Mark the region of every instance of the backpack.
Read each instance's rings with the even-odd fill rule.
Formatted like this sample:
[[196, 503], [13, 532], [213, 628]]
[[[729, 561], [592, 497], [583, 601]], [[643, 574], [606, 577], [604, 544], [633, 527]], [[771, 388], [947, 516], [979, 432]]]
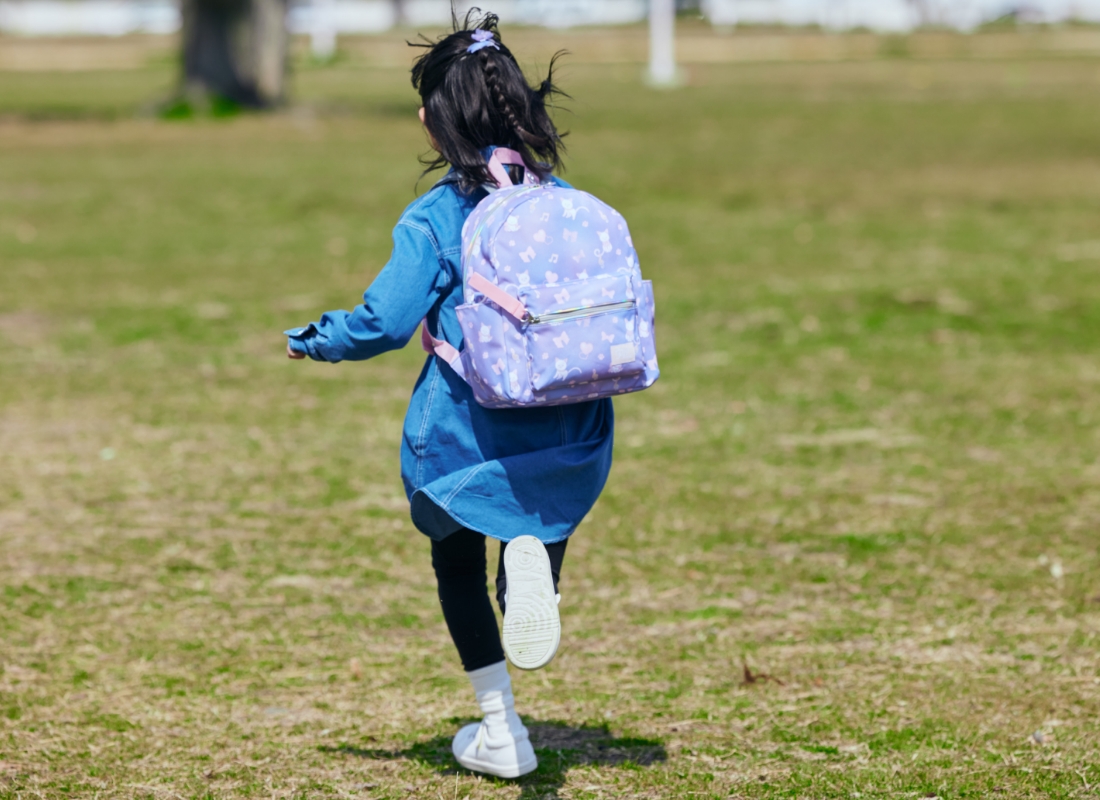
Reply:
[[490, 408], [511, 408], [581, 402], [642, 390], [652, 385], [659, 376], [653, 333], [654, 303], [651, 282], [643, 280], [626, 222], [620, 214], [588, 193], [537, 181], [516, 151], [498, 147], [489, 162], [489, 171], [500, 186], [477, 205], [462, 227], [462, 264], [464, 303], [456, 309], [465, 345], [461, 351], [430, 334], [426, 320], [421, 331], [423, 349], [440, 357], [470, 385], [478, 404]]

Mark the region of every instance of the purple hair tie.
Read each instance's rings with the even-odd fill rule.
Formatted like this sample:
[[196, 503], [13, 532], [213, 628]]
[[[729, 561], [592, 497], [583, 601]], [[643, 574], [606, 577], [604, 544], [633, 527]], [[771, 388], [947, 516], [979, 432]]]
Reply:
[[478, 29], [473, 32], [472, 36], [474, 43], [467, 48], [467, 53], [474, 53], [486, 47], [492, 47], [498, 50], [500, 49], [499, 44], [494, 40], [492, 32], [484, 30]]

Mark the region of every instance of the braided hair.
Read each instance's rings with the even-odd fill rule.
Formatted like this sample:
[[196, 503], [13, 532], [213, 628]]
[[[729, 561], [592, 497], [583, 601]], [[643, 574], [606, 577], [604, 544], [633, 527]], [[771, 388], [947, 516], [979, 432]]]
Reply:
[[412, 68], [412, 84], [419, 92], [425, 112], [425, 124], [434, 141], [435, 153], [421, 159], [426, 167], [425, 174], [449, 164], [456, 170], [460, 187], [466, 191], [492, 181], [482, 151], [493, 144], [515, 150], [523, 156], [527, 168], [542, 179], [563, 167], [561, 157], [565, 147], [546, 106], [554, 95], [564, 95], [553, 83], [553, 69], [560, 52], [552, 58], [546, 79], [532, 89], [511, 52], [500, 40], [497, 16], [473, 8], [463, 20], [453, 17], [453, 31], [434, 42], [409, 43], [426, 49]]

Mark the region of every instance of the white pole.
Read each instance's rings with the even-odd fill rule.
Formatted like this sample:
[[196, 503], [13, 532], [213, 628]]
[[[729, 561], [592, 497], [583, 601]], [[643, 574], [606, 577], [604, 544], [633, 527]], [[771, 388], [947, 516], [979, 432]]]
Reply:
[[337, 37], [334, 0], [313, 0], [312, 5], [313, 16], [311, 30], [311, 51], [313, 56], [321, 60], [331, 59], [335, 54]]
[[670, 86], [675, 84], [677, 76], [674, 47], [675, 0], [650, 0], [649, 28], [650, 34], [650, 54], [649, 79], [655, 86]]

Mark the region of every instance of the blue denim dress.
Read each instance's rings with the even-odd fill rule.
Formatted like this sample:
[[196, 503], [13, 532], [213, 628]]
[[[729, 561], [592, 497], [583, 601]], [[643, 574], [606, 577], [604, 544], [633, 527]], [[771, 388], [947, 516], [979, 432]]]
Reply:
[[[415, 527], [433, 539], [442, 539], [464, 527], [503, 541], [529, 533], [550, 544], [567, 538], [591, 509], [606, 483], [612, 462], [613, 410], [610, 399], [547, 408], [485, 409], [475, 402], [470, 387], [436, 356], [429, 356], [414, 389], [405, 421], [401, 454], [401, 471]], [[450, 175], [405, 209], [393, 232], [394, 248], [390, 259], [353, 311], [331, 311], [306, 327], [287, 331], [291, 348], [315, 360], [331, 362], [364, 360], [406, 346], [426, 317], [433, 333], [461, 350], [463, 339], [454, 308], [462, 303], [461, 230], [465, 219], [487, 192], [462, 193]]]

